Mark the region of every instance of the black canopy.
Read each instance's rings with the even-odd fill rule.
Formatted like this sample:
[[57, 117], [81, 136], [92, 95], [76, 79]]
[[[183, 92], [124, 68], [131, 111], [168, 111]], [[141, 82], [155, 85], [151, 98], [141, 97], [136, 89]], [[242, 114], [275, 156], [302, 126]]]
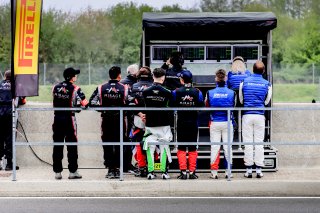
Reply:
[[203, 12], [201, 13], [143, 13], [143, 29], [152, 28], [199, 28], [224, 27], [241, 27], [260, 29], [264, 31], [268, 31], [276, 28], [277, 24], [277, 20], [274, 14], [270, 12], [244, 12], [222, 13]]

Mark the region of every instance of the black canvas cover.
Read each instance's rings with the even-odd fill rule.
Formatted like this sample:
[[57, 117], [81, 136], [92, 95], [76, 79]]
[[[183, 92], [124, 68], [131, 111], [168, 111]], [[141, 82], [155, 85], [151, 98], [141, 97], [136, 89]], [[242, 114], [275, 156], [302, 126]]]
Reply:
[[263, 31], [267, 31], [276, 28], [277, 24], [277, 20], [275, 16], [272, 12], [238, 12], [222, 13], [204, 12], [199, 13], [143, 13], [143, 29], [170, 28], [203, 28], [220, 27], [224, 28], [229, 27], [244, 27], [254, 29], [260, 29]]

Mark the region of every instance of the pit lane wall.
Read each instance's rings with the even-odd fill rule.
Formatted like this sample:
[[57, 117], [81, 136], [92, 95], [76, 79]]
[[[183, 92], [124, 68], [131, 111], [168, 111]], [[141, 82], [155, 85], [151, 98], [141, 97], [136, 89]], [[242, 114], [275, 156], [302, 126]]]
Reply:
[[[278, 104], [273, 106], [290, 109], [286, 111], [272, 111], [272, 129], [271, 140], [275, 142], [281, 142], [285, 143], [290, 142], [318, 142], [319, 145], [282, 145], [275, 146], [278, 150], [278, 169], [285, 167], [320, 167], [320, 110], [301, 111], [297, 110], [292, 111], [290, 108], [320, 106], [320, 104]], [[49, 111], [19, 111], [19, 121], [22, 125], [29, 142], [52, 142], [52, 132], [53, 112]], [[101, 122], [100, 113], [93, 111], [85, 111], [76, 114], [78, 133], [78, 140], [84, 142], [100, 142], [101, 128], [100, 129]], [[79, 162], [79, 168], [104, 168], [103, 163], [103, 151], [101, 146], [78, 146]], [[24, 167], [34, 167], [47, 166], [34, 156], [29, 146], [19, 146], [17, 149], [17, 165]], [[41, 159], [52, 164], [52, 146], [32, 146], [32, 148]], [[29, 103], [22, 107], [38, 108], [51, 107], [53, 106], [50, 104]], [[23, 131], [19, 123], [18, 128], [18, 136], [17, 141], [22, 142], [26, 141], [23, 136]], [[64, 156], [64, 166], [67, 167], [67, 153], [65, 147]]]

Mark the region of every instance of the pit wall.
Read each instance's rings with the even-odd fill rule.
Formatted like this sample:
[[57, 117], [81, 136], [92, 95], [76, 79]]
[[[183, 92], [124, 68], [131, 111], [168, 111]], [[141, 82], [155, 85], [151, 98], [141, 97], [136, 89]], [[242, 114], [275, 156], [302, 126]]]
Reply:
[[[274, 145], [278, 150], [278, 167], [295, 167], [299, 166], [312, 168], [320, 166], [320, 110], [311, 110], [307, 111], [297, 110], [292, 111], [289, 109], [304, 107], [319, 107], [320, 104], [284, 104], [276, 103], [273, 107], [288, 108], [288, 111], [272, 111], [272, 122], [271, 141], [284, 143], [293, 142], [297, 143], [302, 142], [318, 142], [319, 145]], [[22, 125], [29, 142], [52, 142], [52, 133], [53, 111], [19, 111], [19, 121]], [[78, 133], [78, 140], [82, 142], [101, 142], [101, 120], [100, 113], [93, 111], [85, 111], [76, 114]], [[79, 159], [78, 162], [80, 168], [104, 168], [103, 163], [103, 153], [102, 146], [78, 146]], [[25, 167], [40, 167], [46, 165], [36, 158], [29, 146], [19, 146], [17, 149], [17, 165]], [[52, 163], [52, 146], [32, 146], [32, 148], [42, 160]], [[51, 104], [29, 103], [22, 107], [35, 108], [52, 107]], [[24, 142], [25, 140], [20, 123], [18, 126], [18, 137], [17, 141]], [[64, 166], [67, 167], [67, 163], [66, 159], [67, 153], [65, 147], [64, 156]]]

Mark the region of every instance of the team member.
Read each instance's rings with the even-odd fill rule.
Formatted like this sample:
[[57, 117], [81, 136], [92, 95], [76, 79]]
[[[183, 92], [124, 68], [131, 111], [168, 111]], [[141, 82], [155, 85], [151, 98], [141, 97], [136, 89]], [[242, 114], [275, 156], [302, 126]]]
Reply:
[[[148, 88], [153, 84], [152, 74], [150, 68], [146, 66], [140, 68], [138, 75], [138, 82], [132, 85], [131, 96], [133, 98], [132, 103], [129, 104], [132, 106], [141, 107], [145, 106], [143, 95], [143, 91]], [[134, 123], [132, 128], [130, 134], [131, 141], [140, 142], [142, 141], [145, 130], [145, 123], [146, 121], [145, 116], [145, 112], [135, 112], [132, 119]], [[135, 153], [138, 165], [139, 171], [136, 175], [142, 177], [147, 177], [147, 171], [146, 156], [145, 152], [140, 145], [135, 145]]]
[[[172, 139], [172, 134], [170, 126], [170, 118], [172, 113], [168, 111], [150, 111], [146, 110], [146, 130], [144, 138], [144, 150], [147, 150], [148, 172], [148, 179], [155, 179], [154, 168], [154, 154], [156, 147], [156, 145], [149, 144], [149, 142], [170, 142]], [[146, 107], [168, 107], [169, 103], [172, 98], [171, 91], [163, 87], [162, 85], [165, 79], [165, 71], [161, 68], [157, 68], [153, 70], [153, 76], [154, 82], [152, 86], [148, 88], [143, 91], [143, 95]], [[160, 145], [160, 150], [161, 154], [160, 159], [161, 165], [162, 179], [169, 179], [170, 177], [167, 172], [166, 162], [168, 157], [169, 162], [172, 161], [170, 152], [169, 145]]]
[[[239, 91], [239, 96], [240, 102], [244, 104], [244, 107], [264, 108], [268, 104], [271, 99], [272, 93], [272, 88], [271, 83], [264, 79], [262, 75], [265, 71], [265, 67], [262, 61], [257, 61], [253, 67], [253, 75], [247, 78], [240, 84]], [[242, 131], [243, 141], [253, 143], [257, 142], [259, 143], [263, 142], [264, 138], [265, 128], [265, 123], [264, 110], [249, 110], [244, 112], [242, 123]], [[264, 165], [264, 150], [263, 145], [245, 145], [244, 158], [244, 162], [247, 169], [245, 175], [248, 178], [252, 178], [252, 167], [254, 163], [256, 167], [257, 178], [264, 177], [261, 169]], [[253, 147], [255, 147], [255, 151], [253, 151]]]
[[[229, 89], [231, 89], [236, 92], [237, 98], [237, 100], [236, 107], [243, 107], [239, 100], [239, 87], [241, 82], [246, 78], [251, 75], [250, 71], [246, 69], [246, 64], [245, 66], [244, 59], [240, 56], [236, 56], [233, 60], [231, 68], [231, 71], [228, 72], [228, 76], [227, 85]], [[240, 141], [238, 136], [239, 131], [238, 130], [238, 125], [234, 125], [234, 141]], [[234, 110], [234, 120], [235, 124], [238, 124], [239, 118], [239, 114], [238, 110]]]
[[128, 75], [123, 79], [121, 79], [120, 83], [121, 83], [128, 86], [129, 89], [131, 89], [133, 84], [137, 82], [137, 77], [139, 70], [139, 66], [136, 64], [132, 64], [127, 67], [127, 71]]
[[180, 80], [178, 74], [183, 70], [182, 65], [183, 67], [184, 61], [183, 54], [180, 52], [173, 52], [169, 60], [172, 67], [167, 69], [166, 71], [166, 75], [164, 85], [167, 89], [172, 90], [174, 90], [182, 86], [180, 82]]
[[[130, 95], [133, 84], [137, 82], [137, 75], [139, 70], [139, 66], [136, 64], [132, 64], [127, 67], [127, 74], [128, 74], [125, 78], [120, 80], [120, 82], [128, 87], [128, 95], [129, 93], [128, 99], [130, 99]], [[133, 146], [127, 145], [124, 148], [123, 168], [123, 171], [126, 172], [130, 171], [134, 171], [136, 168], [133, 167], [131, 163], [132, 159], [132, 150]], [[124, 137], [124, 141], [129, 141], [129, 137], [130, 131], [132, 128], [132, 112], [125, 112], [125, 117], [126, 127]]]
[[[113, 107], [122, 107], [126, 105], [126, 103], [128, 92], [128, 87], [120, 83], [121, 77], [121, 71], [120, 67], [114, 66], [109, 69], [109, 76], [111, 80], [107, 83], [101, 85], [96, 88], [90, 99], [90, 106]], [[102, 135], [101, 137], [103, 142], [120, 142], [120, 115], [118, 111], [104, 111], [101, 113], [102, 121], [101, 127], [102, 131]], [[104, 165], [108, 168], [108, 172], [105, 178], [119, 178], [120, 176], [119, 165], [120, 167], [120, 147], [117, 145], [103, 145], [104, 155]]]
[[[71, 67], [64, 70], [63, 75], [66, 81], [59, 83], [53, 87], [53, 107], [61, 107], [65, 108], [70, 107], [79, 107], [80, 105], [86, 107], [88, 104], [84, 94], [78, 86], [74, 84], [77, 79], [77, 75], [80, 74], [80, 70], [76, 70]], [[66, 142], [73, 143], [77, 142], [77, 130], [75, 113], [72, 111], [55, 111], [54, 122], [52, 127], [53, 129], [53, 138], [54, 142]], [[77, 179], [83, 177], [77, 172], [78, 166], [77, 159], [78, 161], [78, 155], [77, 146], [67, 146], [68, 154], [68, 159], [69, 179]], [[58, 145], [53, 146], [53, 171], [56, 173], [55, 176], [56, 179], [61, 179], [62, 177], [61, 173], [63, 169], [62, 163], [63, 155], [63, 150], [64, 146]]]
[[[200, 90], [192, 87], [192, 74], [189, 70], [184, 70], [179, 74], [180, 78], [180, 81], [183, 86], [173, 91], [173, 105], [176, 107], [201, 107], [204, 105], [203, 100], [203, 96]], [[182, 111], [178, 113], [177, 128], [177, 142], [196, 142], [198, 138], [198, 112], [194, 111]], [[177, 154], [181, 174], [176, 178], [181, 179], [187, 179], [187, 165], [186, 150], [188, 147], [189, 175], [189, 179], [196, 179], [199, 177], [195, 174], [196, 168], [197, 155], [198, 155], [196, 146], [194, 145], [189, 146], [180, 145], [179, 144]]]
[[[0, 132], [0, 160], [1, 162], [1, 158], [5, 155], [7, 160], [7, 163], [4, 169], [8, 171], [13, 169], [12, 168], [12, 114], [12, 103], [11, 82], [11, 71], [7, 70], [4, 75], [4, 79], [0, 83], [0, 121], [1, 125]], [[1, 167], [0, 165], [0, 169], [1, 171]]]
[[[214, 89], [208, 91], [206, 97], [206, 106], [211, 107], [224, 107], [222, 108], [234, 107], [236, 102], [236, 96], [234, 91], [226, 87], [226, 70], [220, 69], [216, 72], [216, 76], [215, 78], [217, 87]], [[210, 127], [210, 142], [220, 142], [222, 137], [222, 142], [228, 142], [228, 114], [226, 110], [221, 111], [213, 111], [210, 116], [211, 120]], [[218, 179], [218, 173], [220, 158], [220, 145], [211, 145], [211, 178]], [[232, 166], [232, 150], [230, 150], [230, 156], [228, 156], [228, 145], [223, 145], [226, 162], [230, 159], [230, 163]], [[233, 127], [231, 123], [230, 128], [231, 135], [230, 141], [233, 142]], [[226, 170], [226, 178], [227, 176], [227, 172]]]
[[[234, 58], [232, 63], [231, 70], [228, 74], [227, 84], [228, 88], [229, 88], [235, 91], [238, 96], [239, 91], [239, 87], [241, 82], [246, 78], [251, 75], [250, 71], [246, 69], [246, 64], [245, 66], [244, 59], [240, 56], [238, 56]], [[237, 101], [237, 105], [240, 105], [241, 103]]]

